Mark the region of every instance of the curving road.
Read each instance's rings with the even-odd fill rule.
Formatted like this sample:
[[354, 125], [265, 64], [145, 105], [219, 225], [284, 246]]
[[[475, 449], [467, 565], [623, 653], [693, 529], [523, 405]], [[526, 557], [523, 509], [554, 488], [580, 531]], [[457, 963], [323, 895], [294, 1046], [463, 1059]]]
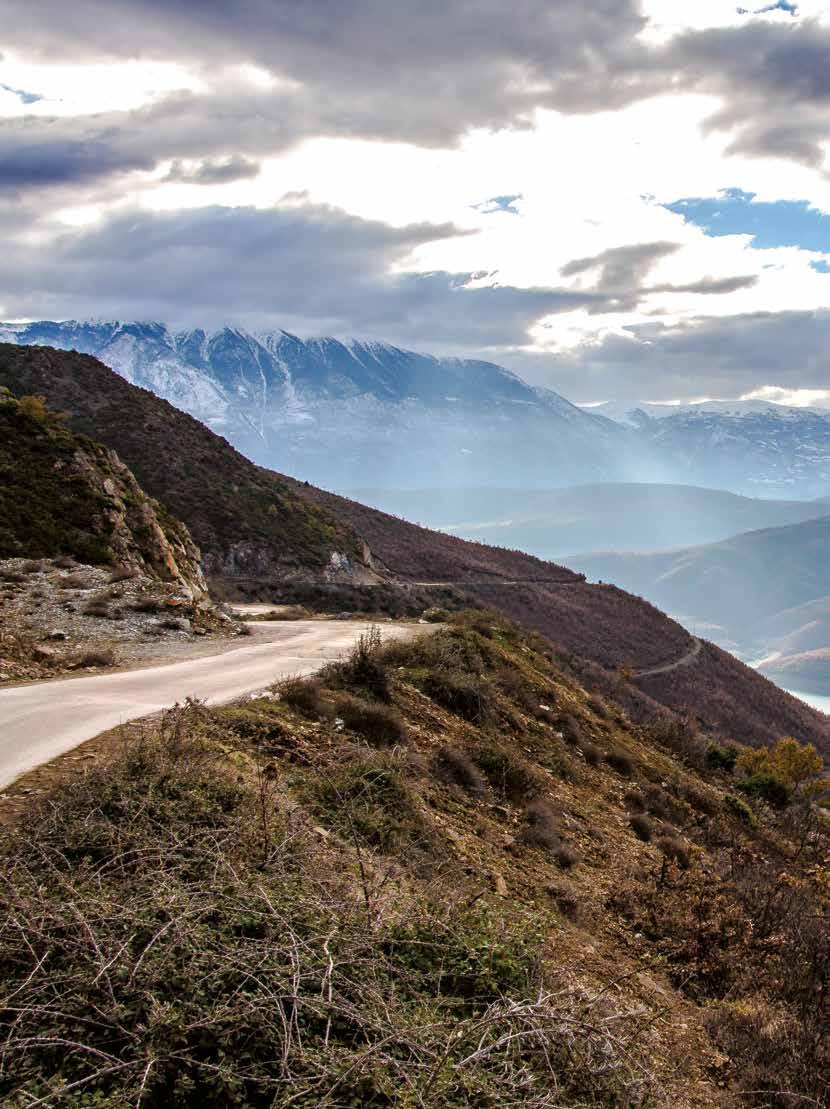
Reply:
[[671, 672], [692, 663], [700, 654], [703, 644], [701, 640], [695, 636], [692, 636], [693, 645], [687, 653], [678, 660], [646, 670], [637, 672], [632, 676], [634, 680], [656, 676]]
[[[317, 620], [313, 621], [263, 622], [251, 625], [254, 640], [212, 655], [122, 672], [67, 679], [48, 680], [0, 690], [0, 788], [5, 787], [23, 773], [124, 722], [145, 716], [192, 697], [217, 704], [265, 687], [290, 674], [309, 674], [350, 649], [370, 624], [355, 622]], [[408, 637], [423, 631], [412, 625], [383, 625], [379, 629], [385, 639]]]

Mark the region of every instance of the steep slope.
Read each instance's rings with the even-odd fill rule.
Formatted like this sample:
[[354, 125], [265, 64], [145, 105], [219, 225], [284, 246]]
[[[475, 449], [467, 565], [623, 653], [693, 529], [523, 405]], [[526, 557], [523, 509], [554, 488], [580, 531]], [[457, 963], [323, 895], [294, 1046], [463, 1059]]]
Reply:
[[639, 463], [635, 440], [628, 429], [577, 408], [551, 391], [536, 390], [502, 367], [483, 361], [433, 357], [381, 343], [319, 339], [304, 341], [282, 331], [255, 336], [235, 328], [175, 333], [158, 323], [71, 323], [0, 324], [0, 339], [23, 344], [44, 344], [93, 354], [134, 384], [148, 388], [218, 431], [251, 459], [275, 469], [296, 473], [324, 485], [342, 487], [380, 480], [389, 485], [409, 486], [415, 477], [446, 486], [509, 480], [546, 485], [639, 474], [649, 468]]
[[[378, 583], [378, 590], [418, 589], [416, 582], [450, 583], [476, 603], [498, 608], [546, 635], [563, 654], [585, 659], [597, 669], [593, 679], [600, 688], [618, 681], [618, 669], [650, 670], [686, 656], [695, 642], [683, 628], [644, 601], [613, 587], [588, 586], [572, 571], [519, 552], [487, 547], [424, 529], [307, 484], [257, 468], [209, 430], [150, 393], [136, 388], [90, 357], [47, 349], [0, 345], [0, 382], [23, 392], [42, 392], [53, 406], [70, 410], [73, 425], [118, 448], [145, 487], [185, 520], [200, 543], [212, 580], [246, 585], [250, 596], [273, 600], [291, 597], [290, 580]], [[688, 667], [683, 688], [667, 685], [663, 703], [674, 711], [693, 710], [715, 730], [752, 743], [790, 733], [830, 751], [830, 720], [780, 691], [752, 671], [737, 664], [738, 669], [714, 666], [699, 697]], [[632, 690], [631, 698], [642, 718], [661, 712], [658, 702]], [[734, 700], [745, 706], [744, 716], [722, 708]], [[757, 702], [767, 706], [763, 721], [751, 707]]]
[[[559, 666], [545, 642], [491, 613], [462, 614], [435, 634], [382, 649], [365, 640], [350, 658], [308, 681], [290, 680], [252, 701], [213, 710], [191, 703], [111, 748], [92, 746], [89, 761], [60, 766], [48, 797], [8, 796], [2, 810], [12, 825], [0, 847], [0, 987], [7, 1002], [0, 1012], [0, 1099], [9, 1106], [81, 1092], [79, 1105], [182, 1105], [261, 1109], [281, 1105], [465, 1107], [530, 1106], [709, 1109], [827, 1105], [830, 1016], [827, 895], [828, 828], [810, 794], [820, 769], [811, 750], [715, 751], [692, 728], [639, 728], [613, 698], [596, 698]], [[759, 778], [775, 791], [773, 805], [758, 795]]]
[[[433, 532], [314, 487], [297, 484], [298, 491], [346, 521], [365, 536], [378, 560], [395, 568], [398, 580], [418, 582], [440, 569], [443, 579], [460, 583], [465, 594], [479, 604], [496, 609], [547, 637], [574, 666], [584, 684], [622, 700], [637, 721], [649, 721], [665, 707], [682, 717], [690, 711], [718, 735], [748, 743], [773, 742], [783, 734], [809, 739], [830, 755], [830, 719], [787, 694], [760, 674], [710, 643], [696, 656], [693, 664], [674, 668], [674, 663], [692, 654], [696, 641], [685, 628], [639, 596], [607, 584], [590, 584], [565, 576], [571, 572], [512, 551], [494, 549], [502, 568], [498, 577], [471, 576], [467, 570], [447, 578], [453, 567], [445, 561], [452, 550]], [[628, 681], [625, 675], [665, 668], [662, 674]], [[524, 574], [541, 566], [549, 567], [549, 576], [543, 578]], [[461, 547], [488, 551], [486, 547], [464, 543]], [[435, 562], [435, 545], [441, 550], [440, 561]]]
[[544, 558], [566, 558], [574, 553], [605, 550], [642, 552], [719, 541], [740, 532], [800, 522], [826, 514], [829, 508], [818, 501], [812, 502], [750, 498], [719, 490], [686, 485], [607, 483], [548, 490], [493, 488], [398, 490], [368, 488], [348, 491], [350, 497], [378, 508], [472, 540], [522, 549]]
[[0, 558], [51, 558], [68, 555], [82, 562], [115, 565], [167, 581], [176, 581], [200, 593], [206, 590], [198, 552], [186, 528], [163, 507], [146, 496], [127, 467], [112, 450], [67, 429], [61, 415], [48, 410], [37, 396], [26, 396], [18, 400], [6, 390], [0, 388]]

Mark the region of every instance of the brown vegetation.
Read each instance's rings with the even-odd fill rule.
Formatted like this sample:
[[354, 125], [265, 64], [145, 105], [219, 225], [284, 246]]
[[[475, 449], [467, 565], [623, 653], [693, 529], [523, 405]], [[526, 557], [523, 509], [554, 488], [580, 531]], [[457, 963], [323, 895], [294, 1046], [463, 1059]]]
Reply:
[[[195, 1105], [335, 1104], [646, 1106], [697, 1109], [826, 1104], [830, 1023], [825, 882], [829, 836], [821, 810], [808, 796], [780, 811], [733, 794], [754, 755], [738, 749], [737, 769], [692, 767], [602, 696], [610, 711], [598, 715], [585, 690], [532, 639], [500, 617], [473, 613], [425, 638], [382, 647], [369, 638], [344, 663], [239, 705], [210, 711], [192, 703], [167, 715], [160, 728], [134, 732], [113, 764], [93, 769], [38, 805], [0, 854], [4, 907], [0, 914], [0, 1096], [7, 1103]], [[493, 712], [485, 722], [471, 721], [426, 693], [428, 674], [443, 667], [487, 686]], [[407, 744], [367, 743], [339, 711], [343, 704], [405, 724]], [[810, 750], [784, 745], [768, 759], [809, 784]], [[540, 703], [571, 719], [579, 744], [565, 743], [558, 725], [529, 710]], [[623, 782], [607, 761], [618, 751], [631, 759], [631, 782]], [[598, 754], [592, 766], [581, 755], [588, 742]]]

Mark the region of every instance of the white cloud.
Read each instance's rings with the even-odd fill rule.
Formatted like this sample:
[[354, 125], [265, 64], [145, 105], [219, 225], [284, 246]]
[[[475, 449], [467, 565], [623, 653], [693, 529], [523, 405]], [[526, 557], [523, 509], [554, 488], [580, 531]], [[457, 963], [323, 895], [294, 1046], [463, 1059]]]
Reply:
[[740, 400], [764, 400], [791, 407], [830, 407], [830, 389], [809, 389], [803, 388], [789, 389], [777, 386], [764, 385], [743, 395]]
[[[791, 247], [757, 250], [745, 234], [712, 238], [661, 205], [684, 196], [712, 196], [729, 186], [755, 193], [759, 200], [802, 199], [830, 214], [830, 177], [822, 168], [787, 158], [733, 152], [746, 120], [727, 121], [730, 88], [657, 75], [654, 95], [627, 104], [627, 42], [618, 42], [611, 25], [621, 10], [648, 83], [652, 76], [645, 61], [673, 40], [706, 31], [772, 23], [803, 29], [806, 20], [830, 27], [830, 3], [799, 2], [797, 19], [781, 9], [751, 16], [739, 13], [740, 0], [643, 0], [640, 9], [649, 21], [640, 33], [634, 5], [595, 4], [605, 59], [600, 69], [607, 100], [595, 102], [563, 85], [562, 104], [542, 89], [538, 100], [567, 110], [522, 111], [523, 128], [496, 129], [496, 122], [516, 123], [515, 111], [501, 114], [492, 88], [493, 110], [478, 116], [469, 106], [471, 84], [455, 83], [456, 69], [432, 58], [423, 121], [404, 134], [411, 141], [389, 141], [388, 120], [352, 131], [348, 122], [377, 105], [372, 80], [364, 87], [343, 50], [342, 104], [324, 84], [326, 54], [318, 56], [315, 32], [297, 40], [309, 59], [306, 71], [283, 60], [291, 81], [270, 70], [267, 56], [250, 51], [251, 36], [240, 38], [227, 64], [186, 44], [190, 61], [159, 60], [175, 54], [173, 39], [134, 59], [55, 64], [10, 53], [0, 59], [0, 115], [23, 136], [28, 116], [48, 131], [46, 119], [81, 120], [80, 135], [68, 135], [52, 163], [36, 141], [13, 186], [32, 174], [53, 172], [52, 219], [24, 232], [48, 250], [49, 237], [64, 227], [95, 229], [129, 211], [165, 216], [215, 207], [271, 211], [288, 194], [303, 194], [303, 203], [336, 208], [356, 218], [400, 229], [416, 224], [451, 224], [469, 234], [422, 239], [388, 257], [390, 272], [399, 279], [416, 273], [479, 274], [470, 287], [497, 285], [522, 290], [563, 288], [590, 295], [601, 275], [601, 266], [562, 275], [567, 263], [645, 244], [675, 243], [676, 249], [658, 252], [634, 288], [621, 288], [616, 303], [589, 304], [528, 323], [527, 350], [578, 355], [601, 349], [646, 350], [650, 324], [676, 329], [688, 321], [818, 309], [828, 302], [830, 275], [817, 273], [809, 263], [824, 256]], [[546, 71], [544, 49], [525, 71], [517, 67], [509, 94], [521, 105]], [[280, 116], [281, 96], [301, 114], [305, 87], [296, 76], [300, 71], [329, 95], [308, 102], [313, 125]], [[440, 77], [455, 118], [441, 131], [433, 117]], [[519, 195], [512, 212], [482, 210], [482, 200], [499, 195]], [[87, 148], [100, 146], [100, 176], [87, 175]], [[419, 84], [406, 84], [415, 121], [419, 110]], [[105, 141], [91, 129], [96, 112], [105, 112]], [[580, 10], [566, 29], [578, 46]], [[521, 34], [515, 48], [521, 57], [535, 53]], [[544, 7], [531, 4], [541, 30], [548, 26]], [[494, 49], [482, 24], [478, 48]], [[400, 7], [394, 25], [406, 31], [406, 10]], [[616, 85], [613, 78], [612, 54], [625, 78]], [[492, 124], [465, 130], [459, 118]], [[478, 80], [478, 68], [469, 63], [464, 80]], [[387, 140], [347, 137], [351, 133], [385, 135]], [[424, 348], [439, 341], [437, 333], [422, 335]], [[26, 104], [16, 89], [44, 98]], [[344, 16], [344, 33], [354, 34], [357, 24]], [[246, 124], [244, 141], [235, 130], [241, 117]], [[111, 27], [100, 31], [109, 44]]]
[[[203, 92], [207, 87], [205, 81], [191, 69], [177, 63], [156, 61], [128, 61], [80, 64], [33, 62], [12, 54], [1, 54], [0, 59], [0, 83], [8, 88], [0, 93], [0, 116], [15, 117], [69, 117], [107, 111], [127, 111], [147, 105], [169, 93], [185, 89], [194, 92]], [[7, 89], [17, 90], [43, 98], [29, 104]]]

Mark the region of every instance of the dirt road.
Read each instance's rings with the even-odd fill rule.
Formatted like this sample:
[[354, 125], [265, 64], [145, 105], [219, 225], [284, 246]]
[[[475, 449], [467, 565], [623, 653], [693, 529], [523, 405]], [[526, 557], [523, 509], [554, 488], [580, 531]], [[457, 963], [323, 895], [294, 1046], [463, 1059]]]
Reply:
[[638, 672], [634, 674], [634, 680], [656, 676], [671, 672], [692, 663], [699, 655], [703, 645], [701, 640], [696, 637], [692, 637], [693, 644], [690, 650], [682, 657], [674, 661], [651, 669]]
[[[266, 686], [287, 675], [309, 673], [348, 650], [370, 625], [354, 621], [319, 621], [263, 622], [251, 625], [253, 635], [232, 648], [212, 655], [122, 672], [37, 682], [0, 690], [0, 789], [7, 785], [24, 772], [50, 760], [98, 734], [121, 723], [147, 715], [192, 697], [218, 704]], [[424, 630], [412, 625], [383, 624], [379, 627], [385, 639], [408, 637]]]

